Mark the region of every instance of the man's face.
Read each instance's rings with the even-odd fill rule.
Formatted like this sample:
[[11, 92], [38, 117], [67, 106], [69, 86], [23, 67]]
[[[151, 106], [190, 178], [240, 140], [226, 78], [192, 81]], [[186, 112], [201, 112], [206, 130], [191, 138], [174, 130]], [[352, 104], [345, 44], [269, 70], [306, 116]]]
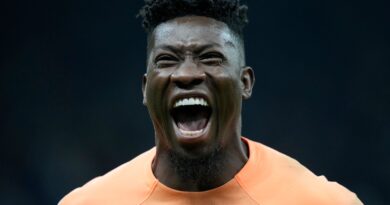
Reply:
[[174, 151], [189, 157], [195, 157], [213, 152], [217, 149], [229, 147], [230, 142], [241, 135], [241, 100], [250, 97], [254, 79], [252, 68], [244, 67], [243, 52], [240, 42], [228, 27], [223, 23], [210, 18], [197, 16], [188, 16], [174, 19], [161, 24], [156, 27], [150, 41], [150, 52], [148, 58], [147, 73], [144, 78], [143, 92], [144, 96], [144, 103], [147, 107], [154, 126], [156, 138], [156, 145], [159, 151]]

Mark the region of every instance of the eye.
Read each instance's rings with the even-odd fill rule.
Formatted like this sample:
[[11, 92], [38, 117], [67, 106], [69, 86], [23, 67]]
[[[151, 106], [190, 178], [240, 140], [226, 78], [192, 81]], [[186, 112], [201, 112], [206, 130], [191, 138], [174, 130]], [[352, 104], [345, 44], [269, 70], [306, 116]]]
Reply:
[[164, 68], [171, 67], [177, 64], [178, 60], [175, 56], [167, 54], [161, 54], [163, 55], [159, 55], [156, 57], [154, 62], [158, 69], [159, 68]]
[[218, 66], [222, 64], [224, 60], [224, 56], [220, 53], [216, 52], [211, 52], [203, 54], [199, 57], [200, 62], [207, 65], [212, 66]]

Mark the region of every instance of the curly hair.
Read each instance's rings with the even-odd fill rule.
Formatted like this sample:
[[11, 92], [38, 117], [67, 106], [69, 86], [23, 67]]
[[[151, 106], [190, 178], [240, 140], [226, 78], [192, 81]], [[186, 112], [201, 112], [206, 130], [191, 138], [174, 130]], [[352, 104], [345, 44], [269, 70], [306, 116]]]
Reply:
[[247, 13], [248, 7], [245, 5], [240, 5], [240, 0], [145, 0], [145, 5], [140, 10], [138, 16], [142, 17], [143, 19], [142, 25], [148, 34], [152, 32], [159, 24], [174, 18], [191, 15], [204, 16], [212, 18], [225, 23], [234, 32], [242, 39], [243, 38], [242, 33], [243, 29], [248, 22]]

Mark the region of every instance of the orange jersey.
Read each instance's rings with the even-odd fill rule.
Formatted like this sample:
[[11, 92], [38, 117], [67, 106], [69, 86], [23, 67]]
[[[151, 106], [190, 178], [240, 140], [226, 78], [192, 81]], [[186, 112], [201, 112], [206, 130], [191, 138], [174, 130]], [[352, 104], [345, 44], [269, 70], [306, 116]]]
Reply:
[[188, 192], [175, 190], [166, 186], [158, 181], [152, 172], [151, 165], [155, 155], [155, 147], [104, 175], [94, 179], [83, 186], [72, 191], [60, 201], [58, 205], [152, 205], [156, 204], [183, 205], [189, 204], [210, 205], [226, 205], [230, 204], [247, 205], [358, 205], [362, 204], [355, 194], [337, 183], [328, 181], [324, 176], [317, 176], [295, 160], [262, 144], [243, 138], [249, 148], [249, 158], [247, 162], [235, 177], [220, 187], [200, 192]]

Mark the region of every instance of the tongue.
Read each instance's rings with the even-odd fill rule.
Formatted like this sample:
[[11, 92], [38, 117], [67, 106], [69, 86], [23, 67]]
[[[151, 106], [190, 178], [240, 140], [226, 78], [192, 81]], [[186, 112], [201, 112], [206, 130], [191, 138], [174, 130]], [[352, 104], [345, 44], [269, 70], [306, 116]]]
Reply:
[[187, 131], [195, 131], [203, 129], [206, 125], [207, 123], [207, 119], [205, 118], [203, 119], [201, 119], [193, 121], [181, 122], [179, 121], [177, 124], [180, 129]]
[[177, 116], [176, 121], [178, 128], [179, 128], [186, 131], [195, 131], [200, 130], [206, 127], [208, 120], [208, 116], [207, 112], [192, 112], [190, 113], [179, 113]]

